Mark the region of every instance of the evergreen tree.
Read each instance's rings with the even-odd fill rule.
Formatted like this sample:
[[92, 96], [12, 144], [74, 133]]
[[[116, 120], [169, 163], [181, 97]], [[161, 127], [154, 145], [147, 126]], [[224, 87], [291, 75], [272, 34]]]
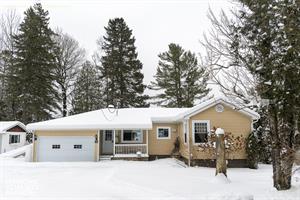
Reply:
[[[295, 1], [249, 0], [240, 0], [244, 8], [240, 10], [239, 19], [239, 24], [234, 24], [236, 27], [236, 36], [238, 42], [232, 46], [236, 46], [236, 52], [238, 52], [237, 61], [240, 62], [248, 63], [247, 67], [254, 74], [258, 81], [257, 91], [261, 97], [269, 100], [268, 112], [268, 116], [270, 120], [270, 127], [272, 142], [273, 183], [275, 188], [279, 190], [285, 190], [291, 188], [291, 182], [292, 168], [294, 160], [294, 152], [300, 148], [299, 137], [298, 122], [300, 109], [300, 77], [300, 56], [300, 9], [299, 2]], [[247, 45], [250, 50], [246, 52], [239, 52], [243, 45]]]
[[8, 77], [8, 84], [11, 89], [9, 90], [14, 92], [13, 98], [20, 107], [18, 119], [25, 123], [44, 120], [51, 118], [51, 114], [57, 107], [56, 101], [57, 95], [54, 86], [54, 77], [53, 73], [55, 66], [55, 56], [54, 54], [55, 44], [52, 39], [54, 34], [52, 30], [49, 27], [49, 22], [48, 11], [45, 11], [39, 3], [38, 3], [26, 10], [24, 19], [19, 28], [19, 33], [14, 37], [16, 50], [15, 65], [10, 69]]
[[180, 46], [173, 43], [169, 45], [169, 51], [159, 54], [160, 59], [155, 77], [155, 81], [152, 84], [150, 88], [155, 90], [159, 90], [162, 92], [153, 98], [159, 99], [155, 102], [161, 106], [172, 107], [192, 107], [197, 99], [200, 99], [206, 95], [210, 91], [207, 88], [208, 72], [207, 74], [204, 68], [199, 67], [197, 59], [194, 53], [189, 52], [191, 51], [186, 51]]
[[270, 164], [272, 160], [271, 154], [272, 152], [272, 145], [270, 129], [269, 123], [270, 123], [267, 113], [267, 107], [263, 106], [261, 107], [259, 107], [257, 112], [259, 113], [260, 117], [260, 119], [255, 123], [254, 124], [254, 128], [258, 141], [258, 147], [255, 147], [258, 149], [259, 161], [260, 162], [267, 164]]
[[104, 97], [107, 107], [109, 104], [118, 105], [122, 108], [127, 107], [143, 107], [148, 106], [146, 102], [148, 96], [144, 95], [145, 86], [142, 81], [144, 77], [141, 71], [143, 66], [138, 58], [135, 45], [135, 39], [132, 35], [132, 30], [128, 27], [123, 18], [110, 19], [106, 28], [105, 26], [106, 34], [103, 38], [102, 51], [103, 49], [104, 54], [101, 59], [102, 64], [100, 68], [105, 85]]
[[258, 168], [259, 154], [260, 147], [258, 143], [258, 139], [256, 131], [252, 131], [254, 132], [251, 132], [246, 140], [246, 145], [247, 161], [248, 167], [251, 169], [256, 169]]
[[83, 64], [82, 68], [79, 73], [74, 85], [73, 96], [72, 104], [73, 108], [71, 114], [76, 114], [94, 110], [102, 108], [104, 103], [102, 97], [104, 96], [101, 92], [101, 88], [102, 86], [101, 81], [99, 78], [99, 73], [96, 67], [93, 65], [88, 61], [87, 61]]

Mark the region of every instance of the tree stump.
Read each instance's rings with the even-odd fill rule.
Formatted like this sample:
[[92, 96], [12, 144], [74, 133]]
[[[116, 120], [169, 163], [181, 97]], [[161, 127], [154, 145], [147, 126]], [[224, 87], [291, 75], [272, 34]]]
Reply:
[[218, 175], [220, 173], [224, 174], [227, 178], [227, 168], [225, 154], [225, 143], [224, 130], [220, 128], [217, 128], [216, 133], [216, 175]]

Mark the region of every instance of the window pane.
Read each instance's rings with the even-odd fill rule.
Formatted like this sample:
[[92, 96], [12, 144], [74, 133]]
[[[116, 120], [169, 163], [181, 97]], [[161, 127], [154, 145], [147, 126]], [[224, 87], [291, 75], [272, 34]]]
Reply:
[[111, 141], [112, 139], [112, 131], [111, 130], [107, 130], [106, 132], [105, 130], [105, 141]]
[[206, 134], [195, 134], [195, 143], [204, 143], [208, 141], [208, 135]]
[[123, 140], [126, 141], [131, 141], [132, 139], [132, 132], [130, 131], [124, 131], [123, 134]]
[[15, 143], [19, 143], [20, 141], [20, 135], [10, 135], [9, 138], [9, 143], [11, 144]]
[[74, 149], [82, 149], [82, 145], [74, 145]]
[[196, 122], [198, 123], [194, 123], [194, 142], [197, 143], [204, 143], [208, 141], [208, 124], [205, 122]]
[[142, 141], [142, 134], [140, 130], [134, 130], [133, 133], [133, 140], [136, 141]]
[[52, 145], [52, 149], [60, 149], [60, 145], [54, 144], [56, 145]]
[[159, 128], [158, 131], [158, 137], [161, 138], [168, 138], [169, 136], [169, 129], [167, 128]]
[[141, 130], [124, 130], [123, 133], [123, 141], [136, 141], [141, 142], [142, 140], [142, 134]]

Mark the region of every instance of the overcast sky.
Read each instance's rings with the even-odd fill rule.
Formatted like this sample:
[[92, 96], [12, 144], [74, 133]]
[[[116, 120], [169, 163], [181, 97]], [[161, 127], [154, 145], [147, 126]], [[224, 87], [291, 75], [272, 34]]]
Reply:
[[54, 28], [59, 27], [79, 41], [80, 45], [86, 49], [89, 60], [96, 49], [96, 40], [105, 34], [104, 28], [107, 24], [109, 19], [117, 17], [123, 17], [128, 25], [133, 31], [133, 35], [135, 36], [137, 49], [140, 59], [144, 65], [143, 70], [145, 77], [144, 82], [148, 84], [152, 80], [155, 73], [158, 61], [157, 55], [161, 52], [166, 51], [169, 43], [178, 43], [186, 49], [194, 52], [198, 54], [203, 50], [198, 40], [203, 40], [203, 32], [208, 31], [210, 27], [210, 23], [207, 17], [208, 8], [211, 7], [215, 13], [219, 13], [221, 9], [227, 11], [233, 6], [229, 0], [162, 0], [151, 0], [128, 1], [124, 0], [120, 1], [105, 0], [87, 0], [83, 1], [77, 0], [59, 0], [61, 1], [53, 0], [35, 1], [25, 0], [21, 1], [11, 0], [0, 0], [0, 12], [10, 9], [15, 9], [23, 18], [23, 13], [28, 7], [36, 2], [41, 2], [44, 8], [48, 10], [50, 15], [50, 25]]

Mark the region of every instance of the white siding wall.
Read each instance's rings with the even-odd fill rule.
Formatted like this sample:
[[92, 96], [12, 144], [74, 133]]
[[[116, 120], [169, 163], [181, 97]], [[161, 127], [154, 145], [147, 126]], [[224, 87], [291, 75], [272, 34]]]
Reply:
[[[26, 141], [26, 133], [24, 132], [7, 132], [5, 133], [1, 133], [2, 136], [0, 140], [1, 143], [0, 148], [0, 153], [9, 152], [7, 151], [13, 150], [20, 147], [24, 146]], [[9, 136], [12, 135], [20, 135], [20, 143], [9, 144]]]

